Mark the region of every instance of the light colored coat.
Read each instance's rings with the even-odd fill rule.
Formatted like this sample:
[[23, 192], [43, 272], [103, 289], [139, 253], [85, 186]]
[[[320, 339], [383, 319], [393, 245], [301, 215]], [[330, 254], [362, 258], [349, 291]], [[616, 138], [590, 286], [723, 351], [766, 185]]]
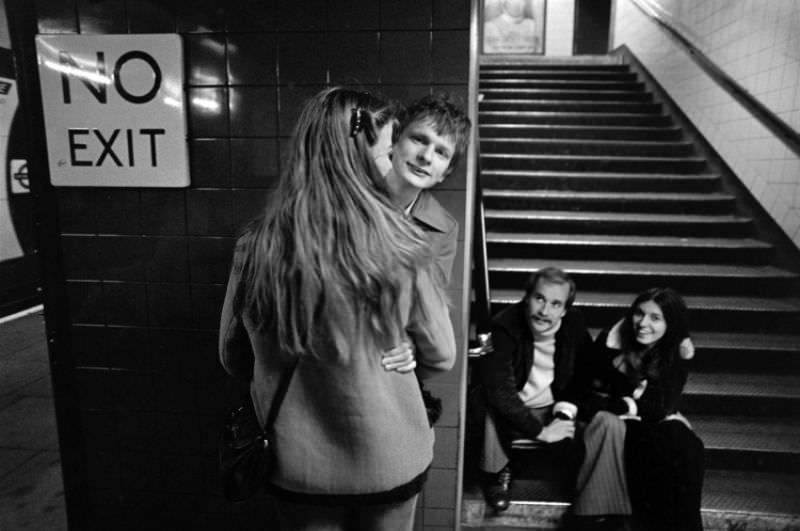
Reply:
[[[357, 497], [382, 502], [406, 498], [419, 490], [433, 455], [434, 434], [429, 425], [415, 374], [386, 371], [381, 364], [381, 352], [352, 351], [341, 363], [304, 357], [299, 361], [275, 424], [274, 447], [278, 465], [270, 481], [281, 492], [308, 497]], [[280, 351], [274, 334], [258, 332], [256, 323], [236, 309], [234, 303], [242, 257], [237, 254], [229, 281], [221, 318], [220, 357], [222, 364], [230, 374], [250, 380], [252, 396], [259, 419], [262, 423], [289, 356]], [[421, 327], [417, 297], [431, 297], [432, 289], [427, 275], [418, 274], [415, 282], [410, 275], [404, 284], [400, 298], [402, 326], [415, 345], [418, 370], [424, 376], [449, 370], [455, 362], [455, 339], [447, 307], [444, 303], [432, 303], [435, 308], [425, 333]], [[386, 346], [394, 346], [397, 338], [386, 338]], [[328, 338], [319, 337], [320, 345], [329, 344]]]

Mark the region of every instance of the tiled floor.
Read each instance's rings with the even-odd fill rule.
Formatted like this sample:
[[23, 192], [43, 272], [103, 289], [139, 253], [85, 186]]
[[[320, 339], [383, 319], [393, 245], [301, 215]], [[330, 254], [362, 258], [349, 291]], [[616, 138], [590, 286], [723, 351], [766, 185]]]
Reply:
[[0, 530], [28, 530], [67, 531], [61, 470], [43, 317], [40, 309], [32, 313], [0, 324]]

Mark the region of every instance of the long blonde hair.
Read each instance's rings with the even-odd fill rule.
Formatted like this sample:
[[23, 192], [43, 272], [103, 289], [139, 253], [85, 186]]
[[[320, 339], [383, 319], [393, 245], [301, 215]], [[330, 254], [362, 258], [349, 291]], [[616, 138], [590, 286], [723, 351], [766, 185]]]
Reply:
[[[389, 200], [368, 149], [376, 141], [379, 124], [386, 123], [390, 111], [384, 103], [368, 94], [340, 88], [325, 89], [309, 100], [303, 108], [288, 146], [288, 156], [277, 188], [261, 216], [252, 222], [240, 242], [240, 252], [244, 253], [240, 304], [265, 333], [276, 333], [281, 350], [294, 355], [347, 356], [353, 346], [388, 348], [379, 341], [403, 336], [403, 322], [398, 305], [400, 294], [409, 277], [432, 275], [435, 295], [444, 299], [440, 278], [436, 278], [429, 246], [422, 231], [402, 216]], [[330, 353], [330, 338], [336, 352]]]

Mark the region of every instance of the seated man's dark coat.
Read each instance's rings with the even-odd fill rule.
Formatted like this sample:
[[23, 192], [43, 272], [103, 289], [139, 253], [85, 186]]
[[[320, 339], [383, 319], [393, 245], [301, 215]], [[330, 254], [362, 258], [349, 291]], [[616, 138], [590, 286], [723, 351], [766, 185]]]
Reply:
[[[533, 335], [528, 320], [527, 303], [523, 300], [501, 311], [493, 317], [491, 329], [494, 351], [480, 359], [477, 368], [486, 400], [497, 422], [498, 431], [509, 429], [521, 436], [533, 439], [537, 437], [543, 428], [542, 424], [532, 415], [517, 393], [523, 389], [533, 365], [534, 354]], [[582, 315], [578, 310], [570, 308], [562, 318], [560, 327], [555, 335], [554, 376], [551, 389], [555, 402], [566, 401], [578, 404], [582, 395], [582, 387], [574, 377], [576, 365], [587, 362], [585, 358], [591, 354], [592, 340], [586, 328]]]

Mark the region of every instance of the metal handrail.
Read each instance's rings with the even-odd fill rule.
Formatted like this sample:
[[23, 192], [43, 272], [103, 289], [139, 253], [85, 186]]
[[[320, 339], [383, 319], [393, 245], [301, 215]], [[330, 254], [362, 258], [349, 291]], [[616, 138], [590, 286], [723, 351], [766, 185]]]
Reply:
[[[484, 208], [482, 190], [480, 182], [480, 167], [478, 163], [475, 187], [474, 231], [473, 242], [473, 285], [474, 299], [472, 319], [475, 325], [477, 340], [468, 350], [468, 357], [474, 358], [483, 356], [493, 350], [490, 331], [491, 309], [488, 267], [488, 258], [486, 244], [486, 234]], [[479, 162], [479, 150], [476, 145], [475, 155]]]

